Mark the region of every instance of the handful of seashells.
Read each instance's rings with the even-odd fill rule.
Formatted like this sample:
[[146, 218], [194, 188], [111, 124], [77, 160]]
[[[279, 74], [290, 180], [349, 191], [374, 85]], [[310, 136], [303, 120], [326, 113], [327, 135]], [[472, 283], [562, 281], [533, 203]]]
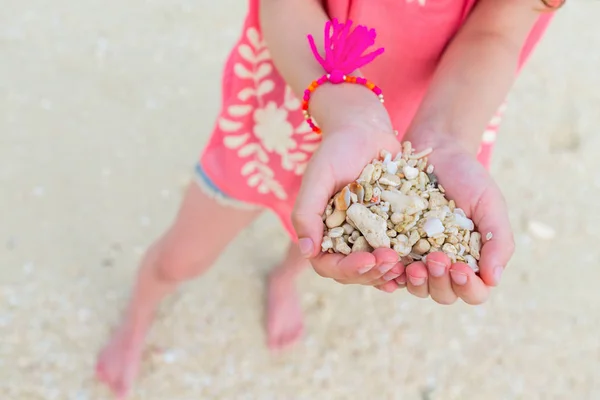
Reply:
[[[323, 215], [325, 226], [321, 247], [323, 252], [349, 254], [353, 252], [370, 252], [377, 248], [393, 248], [406, 265], [416, 260], [424, 260], [429, 253], [443, 251], [453, 262], [465, 262], [477, 273], [482, 239], [481, 234], [475, 230], [474, 222], [466, 216], [464, 211], [456, 206], [453, 200], [446, 198], [444, 189], [434, 174], [434, 166], [429, 164], [427, 158], [433, 149], [428, 149], [415, 153], [410, 142], [403, 142], [401, 153], [394, 157], [388, 151], [382, 151], [379, 158], [366, 165], [358, 179], [346, 186], [330, 200]], [[490, 240], [493, 234], [488, 233], [485, 239]]]

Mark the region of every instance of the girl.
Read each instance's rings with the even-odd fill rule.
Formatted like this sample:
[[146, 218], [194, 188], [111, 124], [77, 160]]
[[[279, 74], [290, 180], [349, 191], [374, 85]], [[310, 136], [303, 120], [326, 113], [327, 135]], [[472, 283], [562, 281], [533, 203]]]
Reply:
[[[248, 226], [265, 208], [274, 211], [297, 244], [289, 246], [288, 256], [269, 278], [267, 342], [274, 349], [293, 343], [302, 333], [302, 318], [293, 279], [310, 261], [318, 274], [343, 283], [371, 285], [390, 293], [403, 286], [414, 295], [449, 305], [459, 298], [472, 305], [486, 301], [490, 288], [497, 285], [513, 250], [512, 235], [502, 194], [486, 171], [499, 122], [500, 112], [488, 123], [504, 99], [517, 73], [548, 25], [552, 10], [562, 6], [562, 0], [250, 0], [243, 33], [226, 63], [223, 79], [223, 107], [210, 141], [196, 167], [196, 182], [190, 185], [172, 227], [150, 247], [142, 261], [132, 298], [121, 326], [99, 357], [97, 375], [121, 398], [126, 396], [137, 373], [143, 342], [159, 302], [180, 284], [205, 272], [238, 232]], [[393, 152], [399, 149], [398, 137], [411, 141], [416, 148], [434, 147], [431, 160], [450, 197], [468, 213], [482, 232], [493, 232], [493, 239], [483, 244], [478, 277], [465, 264], [453, 264], [442, 254], [431, 254], [425, 263], [414, 263], [404, 268], [394, 251], [380, 248], [372, 253], [354, 253], [346, 257], [336, 254], [319, 255], [322, 228], [321, 212], [335, 190], [356, 178], [363, 167], [383, 148]], [[386, 95], [385, 108], [375, 95], [358, 84], [323, 85], [313, 92], [309, 110], [323, 131], [322, 135], [314, 134], [304, 120], [299, 100], [307, 86], [324, 73], [307, 44], [306, 35], [311, 34], [318, 45], [324, 42], [323, 25], [332, 18], [355, 21], [378, 31], [378, 44], [385, 48], [385, 55], [353, 74], [376, 82]]]

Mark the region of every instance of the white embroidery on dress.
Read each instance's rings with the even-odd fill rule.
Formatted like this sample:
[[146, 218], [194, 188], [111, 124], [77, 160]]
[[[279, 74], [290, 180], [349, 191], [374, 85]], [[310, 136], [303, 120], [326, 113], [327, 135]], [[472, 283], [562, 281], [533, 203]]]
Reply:
[[[225, 111], [226, 117], [222, 116], [218, 121], [219, 128], [225, 133], [224, 143], [227, 148], [236, 150], [239, 157], [248, 159], [241, 169], [241, 174], [246, 177], [248, 185], [263, 194], [272, 193], [281, 200], [285, 200], [288, 196], [283, 187], [277, 180], [275, 173], [268, 165], [272, 154], [280, 155], [282, 168], [297, 175], [303, 174], [311, 154], [318, 146], [320, 137], [312, 132], [309, 126], [303, 121], [295, 128], [288, 120], [290, 112], [298, 112], [301, 106], [300, 102], [293, 94], [289, 87], [285, 88], [283, 104], [279, 105], [274, 101], [265, 102], [264, 97], [275, 89], [274, 81], [268, 78], [274, 69], [267, 48], [258, 31], [252, 27], [247, 30], [246, 35], [249, 44], [241, 44], [237, 50], [246, 63], [235, 63], [234, 72], [238, 78], [252, 80], [252, 86], [242, 89], [237, 95], [237, 99], [242, 103], [229, 106]], [[253, 132], [243, 132], [244, 124], [236, 119], [247, 117], [251, 112], [254, 123]], [[249, 104], [243, 104], [254, 98], [258, 104], [255, 109]], [[248, 143], [252, 133], [261, 143]]]

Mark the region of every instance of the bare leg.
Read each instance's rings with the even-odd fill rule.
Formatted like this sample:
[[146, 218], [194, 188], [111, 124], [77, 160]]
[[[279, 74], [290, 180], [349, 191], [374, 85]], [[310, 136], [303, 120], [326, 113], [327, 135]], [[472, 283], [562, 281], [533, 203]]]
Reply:
[[310, 265], [301, 255], [297, 245], [291, 243], [286, 258], [281, 265], [272, 272], [269, 278], [267, 300], [267, 335], [269, 347], [273, 350], [278, 350], [296, 343], [301, 337], [303, 333], [303, 316], [299, 297], [295, 285], [296, 276]]
[[249, 211], [223, 206], [202, 192], [196, 183], [192, 183], [188, 188], [176, 219], [171, 228], [149, 248], [142, 261], [133, 293], [122, 323], [109, 343], [99, 355], [97, 366], [97, 377], [109, 386], [119, 399], [125, 398], [137, 374], [144, 340], [152, 322], [159, 303], [182, 282], [194, 278], [209, 268], [237, 233], [247, 226], [261, 213], [257, 210]]

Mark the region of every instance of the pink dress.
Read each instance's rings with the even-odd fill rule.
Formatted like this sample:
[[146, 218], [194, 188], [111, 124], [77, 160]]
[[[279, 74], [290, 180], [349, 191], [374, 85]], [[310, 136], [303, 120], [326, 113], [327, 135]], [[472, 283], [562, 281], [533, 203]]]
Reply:
[[[319, 136], [313, 133], [304, 120], [300, 103], [274, 68], [259, 28], [258, 0], [249, 0], [249, 9], [241, 35], [225, 66], [222, 85], [222, 108], [211, 138], [201, 157], [198, 167], [205, 188], [209, 188], [223, 200], [238, 204], [249, 204], [269, 209], [276, 213], [291, 236], [296, 238], [290, 216], [300, 186], [303, 172], [313, 152], [319, 145]], [[384, 54], [362, 69], [365, 76], [382, 88], [394, 127], [401, 134], [405, 131], [421, 102], [437, 64], [445, 48], [469, 15], [477, 0], [323, 0], [329, 16], [343, 21], [350, 20], [377, 30], [376, 46], [385, 48]], [[483, 134], [478, 159], [488, 167], [503, 106], [499, 104], [499, 111]], [[544, 12], [533, 29], [523, 48], [520, 65], [525, 62], [549, 23], [552, 14]]]

